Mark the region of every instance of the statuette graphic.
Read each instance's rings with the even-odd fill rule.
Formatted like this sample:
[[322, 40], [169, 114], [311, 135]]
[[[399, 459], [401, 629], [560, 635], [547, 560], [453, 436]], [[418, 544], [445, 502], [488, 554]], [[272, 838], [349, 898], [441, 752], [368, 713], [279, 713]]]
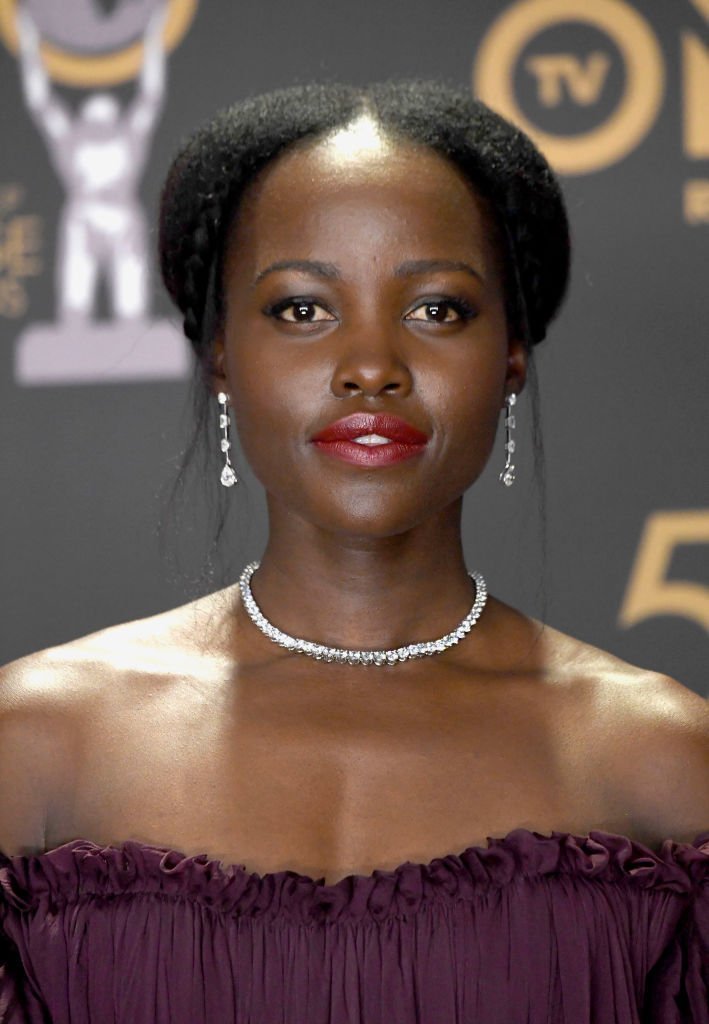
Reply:
[[[51, 163], [66, 195], [58, 220], [55, 265], [56, 314], [53, 323], [31, 323], [16, 341], [15, 374], [19, 384], [34, 385], [183, 377], [189, 372], [189, 348], [181, 332], [168, 320], [150, 317], [151, 266], [147, 221], [138, 188], [148, 159], [152, 135], [164, 103], [166, 84], [166, 38], [169, 21], [185, 0], [163, 3], [122, 0], [109, 15], [96, 10], [91, 0], [71, 0], [62, 6], [62, 19], [57, 18], [58, 7], [47, 0], [34, 0], [16, 9], [17, 50], [25, 105], [46, 144]], [[76, 109], [58, 93], [45, 65], [43, 49], [69, 50], [73, 28], [78, 52], [92, 47], [93, 75], [105, 85], [108, 75], [100, 75], [101, 60], [113, 61], [114, 78], [131, 76], [125, 56], [132, 33], [141, 51], [134, 96], [125, 105], [106, 87], [80, 95]], [[104, 283], [109, 318], [99, 319], [97, 309], [99, 284]], [[65, 79], [81, 70], [81, 63], [58, 63], [53, 61]], [[114, 60], [119, 49], [124, 58], [120, 67]]]

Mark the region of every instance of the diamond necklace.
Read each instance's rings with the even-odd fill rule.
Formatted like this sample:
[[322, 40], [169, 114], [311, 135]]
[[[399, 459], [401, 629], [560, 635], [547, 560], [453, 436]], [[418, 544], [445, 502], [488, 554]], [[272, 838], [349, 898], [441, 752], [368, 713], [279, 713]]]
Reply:
[[261, 563], [254, 561], [245, 567], [239, 578], [239, 585], [244, 605], [252, 621], [270, 640], [287, 649], [329, 662], [371, 665], [391, 665], [411, 659], [439, 653], [456, 644], [466, 636], [480, 616], [487, 600], [487, 587], [482, 575], [475, 571], [468, 574], [475, 582], [475, 600], [468, 614], [454, 630], [437, 640], [412, 644], [394, 649], [384, 650], [355, 650], [336, 648], [296, 638], [278, 629], [263, 615], [252, 594], [249, 581]]

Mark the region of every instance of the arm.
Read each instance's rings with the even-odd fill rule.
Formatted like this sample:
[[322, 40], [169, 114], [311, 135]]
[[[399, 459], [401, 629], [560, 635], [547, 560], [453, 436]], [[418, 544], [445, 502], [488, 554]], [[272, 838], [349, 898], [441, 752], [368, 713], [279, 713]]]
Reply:
[[[680, 843], [691, 843], [697, 835], [709, 829], [709, 702], [675, 680], [661, 675], [650, 674], [648, 684], [641, 692], [642, 705], [637, 709], [635, 733], [632, 737], [632, 746], [622, 763], [623, 774], [631, 790], [638, 819], [647, 830]], [[627, 752], [631, 737], [627, 736], [625, 747]]]
[[12, 858], [26, 853], [40, 851], [45, 848], [45, 825], [54, 785], [49, 781], [64, 775], [62, 766], [67, 746], [66, 733], [52, 707], [50, 674], [39, 656], [29, 656], [0, 669], [0, 1021], [4, 1024], [31, 1024], [50, 1021], [50, 1014], [37, 985], [31, 960], [20, 953], [23, 913], [16, 903], [24, 898], [14, 891], [12, 883]]
[[0, 670], [0, 851], [9, 856], [45, 849], [47, 818], [62, 799], [73, 777], [73, 753], [78, 747], [72, 703], [72, 694], [77, 675], [69, 659], [60, 659], [50, 649], [14, 661]]
[[683, 894], [684, 910], [672, 939], [649, 973], [645, 995], [648, 1024], [709, 1024], [709, 702], [670, 678], [662, 678], [655, 692], [663, 706], [655, 739], [648, 737], [644, 758], [645, 776], [642, 788], [638, 787], [641, 803], [661, 836], [683, 845], [675, 849], [685, 851], [675, 854], [681, 870], [689, 873], [692, 880], [692, 891]]
[[[666, 947], [657, 950], [646, 975], [642, 1020], [648, 1024], [709, 1024], [709, 701], [670, 677], [649, 673], [644, 684], [638, 688], [632, 727], [624, 731], [624, 750], [616, 765], [632, 795], [636, 830], [650, 836], [657, 854], [665, 848], [664, 840], [671, 840], [670, 863], [678, 868], [678, 881], [662, 891], [656, 923], [651, 912], [648, 918], [648, 940], [655, 944], [667, 921], [676, 921]], [[681, 879], [687, 872], [693, 881], [691, 891], [684, 891]]]
[[48, 76], [44, 67], [40, 52], [38, 31], [28, 11], [23, 7], [18, 11], [17, 22], [20, 47], [20, 57], [21, 77], [25, 101], [28, 108], [39, 128], [53, 138], [60, 138], [70, 132], [71, 120], [64, 106], [52, 93]]
[[9, 856], [44, 847], [46, 810], [41, 751], [45, 744], [40, 737], [34, 714], [29, 711], [23, 694], [31, 678], [31, 669], [24, 665], [24, 658], [0, 671], [0, 851]]
[[140, 134], [147, 134], [152, 128], [162, 107], [165, 90], [166, 68], [165, 53], [162, 38], [167, 15], [168, 5], [164, 6], [156, 11], [149, 20], [144, 37], [143, 44], [144, 55], [137, 95], [128, 113], [128, 122], [132, 130]]

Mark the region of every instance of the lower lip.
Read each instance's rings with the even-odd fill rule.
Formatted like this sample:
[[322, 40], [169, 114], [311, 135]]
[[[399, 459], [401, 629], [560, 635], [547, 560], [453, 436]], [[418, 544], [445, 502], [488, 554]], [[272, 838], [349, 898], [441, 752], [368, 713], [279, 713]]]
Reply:
[[313, 442], [316, 447], [327, 454], [342, 461], [367, 467], [386, 466], [416, 456], [424, 450], [426, 444], [406, 444], [398, 442], [391, 442], [380, 445], [363, 445], [353, 441], [342, 440], [330, 442], [318, 441]]

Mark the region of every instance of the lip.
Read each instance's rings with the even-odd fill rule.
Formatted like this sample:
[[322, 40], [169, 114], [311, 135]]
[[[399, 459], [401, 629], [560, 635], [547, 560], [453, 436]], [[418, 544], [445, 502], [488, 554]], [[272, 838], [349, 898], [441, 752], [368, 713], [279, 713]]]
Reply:
[[401, 418], [392, 414], [357, 412], [332, 423], [313, 436], [312, 442], [322, 442], [353, 441], [357, 438], [370, 434], [378, 434], [401, 444], [422, 446], [428, 442], [428, 436]]
[[[313, 436], [312, 443], [323, 452], [343, 461], [368, 467], [384, 466], [410, 458], [422, 452], [429, 439], [427, 435], [399, 417], [392, 414], [358, 412], [335, 421]], [[359, 444], [355, 439], [370, 434], [377, 434], [390, 439], [390, 443], [372, 446]]]

